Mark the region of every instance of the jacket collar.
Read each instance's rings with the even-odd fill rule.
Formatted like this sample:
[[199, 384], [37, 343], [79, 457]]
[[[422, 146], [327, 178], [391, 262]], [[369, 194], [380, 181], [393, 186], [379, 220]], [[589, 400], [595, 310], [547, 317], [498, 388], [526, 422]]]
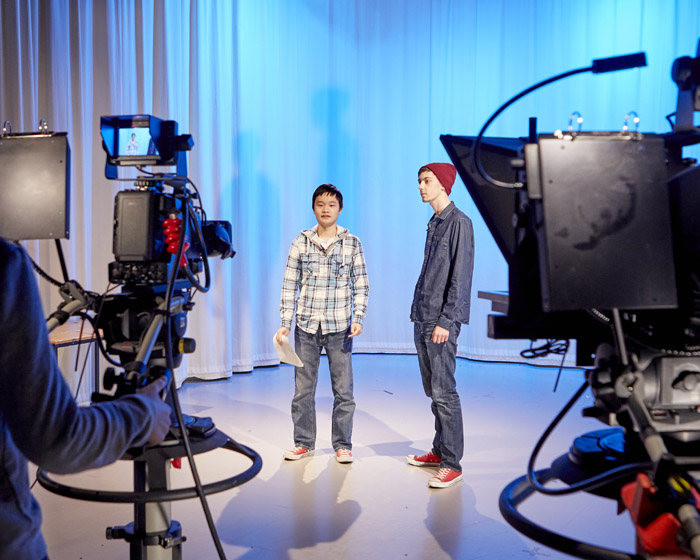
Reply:
[[[317, 237], [318, 224], [312, 227], [312, 228], [301, 231], [301, 234], [307, 237], [307, 239], [312, 240]], [[337, 231], [336, 236], [341, 240], [345, 238], [348, 234], [348, 229], [344, 228], [337, 224]]]
[[435, 214], [433, 215], [433, 219], [438, 219], [442, 220], [446, 219], [449, 215], [449, 214], [453, 212], [456, 207], [454, 203], [454, 202], [451, 201], [443, 210], [439, 215]]
[[317, 234], [318, 225], [317, 225], [309, 229], [300, 231], [306, 237], [307, 243], [307, 252], [308, 250], [308, 244], [312, 243], [320, 249], [324, 251], [328, 251], [335, 246], [335, 245], [339, 240], [343, 245], [343, 252], [344, 250], [344, 243], [348, 233], [347, 229], [337, 225], [337, 231], [335, 241], [331, 243], [328, 247], [324, 248], [320, 241], [320, 239]]

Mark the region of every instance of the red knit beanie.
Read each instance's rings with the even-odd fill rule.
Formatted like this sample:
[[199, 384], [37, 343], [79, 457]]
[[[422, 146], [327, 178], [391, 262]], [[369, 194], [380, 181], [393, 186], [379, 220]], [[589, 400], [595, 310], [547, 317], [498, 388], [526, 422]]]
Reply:
[[456, 169], [452, 164], [446, 163], [430, 163], [421, 167], [420, 169], [427, 168], [434, 173], [438, 180], [445, 190], [448, 196], [450, 195], [456, 176]]

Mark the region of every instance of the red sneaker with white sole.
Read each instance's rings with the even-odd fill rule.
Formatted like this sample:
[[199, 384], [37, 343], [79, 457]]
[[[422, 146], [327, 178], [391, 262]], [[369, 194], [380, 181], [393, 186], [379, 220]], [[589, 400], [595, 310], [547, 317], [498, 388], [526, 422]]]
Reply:
[[435, 488], [442, 488], [449, 487], [462, 480], [463, 476], [462, 473], [448, 468], [441, 468], [436, 475], [428, 481], [428, 486]]
[[314, 450], [310, 450], [306, 448], [297, 446], [293, 449], [289, 451], [284, 452], [283, 455], [284, 459], [289, 460], [298, 460], [310, 456], [314, 454]]
[[342, 448], [337, 450], [336, 451], [336, 461], [339, 463], [350, 463], [354, 461], [352, 454], [350, 450], [346, 448]]
[[439, 467], [441, 461], [433, 452], [429, 452], [421, 456], [411, 455], [406, 456], [408, 463], [415, 466], [424, 466]]

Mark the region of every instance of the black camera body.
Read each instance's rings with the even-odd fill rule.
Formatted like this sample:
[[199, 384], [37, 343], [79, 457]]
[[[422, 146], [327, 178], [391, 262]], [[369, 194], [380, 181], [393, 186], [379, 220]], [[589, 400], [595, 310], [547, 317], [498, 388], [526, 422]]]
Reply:
[[[114, 199], [113, 250], [116, 261], [109, 264], [109, 279], [111, 283], [134, 285], [157, 285], [166, 283], [172, 267], [170, 250], [174, 249], [173, 241], [168, 242], [168, 220], [180, 219], [187, 200], [179, 193], [170, 194], [154, 188], [120, 191]], [[194, 215], [198, 225], [194, 230], [201, 230], [204, 244], [197, 239], [184, 251], [191, 271], [197, 273], [203, 271], [203, 256], [220, 256], [225, 259], [233, 254], [229, 241], [233, 232], [229, 221], [202, 221], [199, 215]]]
[[[172, 267], [172, 254], [167, 252], [167, 246], [163, 223], [171, 216], [180, 216], [182, 211], [182, 201], [171, 195], [149, 189], [121, 191], [116, 195], [114, 207], [113, 242], [113, 252], [116, 260], [109, 265], [109, 282], [126, 285], [158, 285], [167, 283]], [[201, 255], [189, 261], [193, 272], [201, 272]]]
[[178, 127], [176, 121], [165, 121], [149, 115], [131, 115], [127, 116], [106, 116], [101, 119], [103, 146], [107, 155], [106, 176], [111, 179], [117, 179], [117, 166], [177, 166], [177, 175], [161, 174], [145, 175], [135, 179], [135, 189], [118, 192], [114, 206], [113, 251], [116, 261], [109, 265], [109, 282], [132, 286], [156, 286], [167, 283], [173, 267], [172, 256], [177, 251], [180, 234], [189, 232], [187, 244], [183, 251], [191, 273], [196, 274], [203, 270], [203, 260], [208, 256], [220, 256], [226, 258], [235, 254], [230, 245], [232, 230], [229, 221], [204, 221], [202, 208], [195, 209], [192, 203], [198, 196], [188, 188], [187, 169], [185, 155], [194, 145], [191, 135], [177, 135]]
[[[163, 445], [128, 450], [124, 458], [134, 460], [134, 492], [107, 492], [56, 486], [42, 470], [38, 474], [39, 483], [55, 493], [92, 501], [129, 502], [134, 503], [134, 523], [107, 529], [107, 539], [123, 539], [130, 543], [132, 557], [145, 558], [150, 549], [160, 558], [181, 558], [181, 543], [185, 541], [179, 522], [172, 520], [168, 500], [199, 496], [211, 527], [215, 527], [206, 504], [206, 494], [220, 491], [246, 482], [260, 471], [262, 461], [257, 453], [238, 444], [216, 428], [211, 418], [197, 418], [182, 414], [173, 377], [173, 370], [181, 365], [183, 355], [195, 351], [195, 341], [185, 337], [188, 313], [193, 307], [193, 296], [196, 291], [208, 292], [210, 283], [208, 256], [231, 257], [235, 254], [231, 246], [231, 224], [224, 221], [208, 221], [196, 187], [188, 178], [185, 154], [193, 145], [191, 135], [177, 135], [177, 123], [145, 115], [101, 117], [101, 129], [104, 150], [107, 154], [106, 177], [119, 181], [118, 166], [135, 166], [143, 175], [134, 180], [134, 188], [117, 193], [114, 206], [113, 250], [115, 259], [109, 266], [109, 281], [122, 287], [120, 293], [90, 294], [67, 278], [60, 291], [65, 303], [46, 320], [49, 330], [79, 312], [101, 335], [95, 338], [106, 360], [115, 367], [107, 367], [102, 378], [106, 392], [93, 392], [92, 402], [108, 401], [138, 392], [157, 379], [166, 379], [160, 395], [171, 408], [171, 425]], [[247, 471], [212, 485], [201, 486], [193, 455], [220, 447], [242, 453], [255, 462]], [[195, 488], [169, 491], [170, 458], [186, 456], [193, 472]], [[146, 166], [177, 166], [176, 174], [156, 173], [145, 170]], [[197, 446], [190, 445], [190, 438], [197, 438]], [[219, 549], [218, 535], [213, 531]]]
[[[498, 339], [576, 339], [576, 365], [596, 368], [588, 378], [596, 403], [587, 413], [605, 423], [622, 421], [630, 393], [624, 385], [634, 377], [635, 392], [650, 414], [649, 424], [669, 442], [700, 442], [700, 229], [697, 224], [700, 170], [695, 160], [683, 157], [683, 147], [700, 143], [700, 129], [693, 125], [692, 113], [699, 108], [690, 102], [700, 83], [700, 45], [695, 59], [674, 62], [673, 78], [679, 86], [679, 100], [672, 131], [666, 134], [642, 133], [625, 126], [620, 131], [557, 131], [551, 134], [537, 134], [535, 119], [531, 119], [529, 137], [499, 138], [475, 137], [441, 136], [442, 142], [508, 263], [509, 289], [506, 312], [489, 316], [489, 336]], [[640, 428], [628, 425], [630, 433]]]
[[[485, 138], [485, 129], [507, 106], [540, 87], [578, 73], [629, 69], [646, 65], [645, 56], [616, 57], [544, 80], [516, 95], [498, 109], [475, 137], [441, 136], [441, 140], [508, 264], [508, 292], [479, 292], [480, 297], [491, 300], [494, 313], [488, 316], [488, 335], [495, 339], [547, 340], [545, 344], [521, 353], [522, 357], [565, 354], [570, 339], [577, 340], [576, 364], [585, 369], [585, 382], [548, 427], [536, 445], [528, 461], [527, 474], [505, 487], [498, 503], [505, 520], [522, 533], [553, 548], [581, 558], [615, 558], [631, 556], [564, 537], [534, 523], [516, 509], [535, 491], [550, 496], [586, 491], [625, 503], [639, 532], [637, 542], [640, 551], [680, 558], [685, 550], [700, 560], [700, 513], [697, 507], [700, 430], [700, 228], [697, 217], [700, 200], [700, 170], [695, 159], [683, 157], [683, 147], [700, 143], [700, 129], [694, 125], [694, 112], [700, 110], [700, 44], [695, 59], [684, 58], [676, 60], [671, 74], [680, 91], [670, 134], [639, 133], [637, 113], [628, 113], [621, 131], [574, 131], [574, 112], [569, 118], [569, 130], [538, 135], [535, 118], [531, 118], [527, 138]], [[577, 437], [568, 451], [546, 469], [536, 470], [538, 455], [549, 435], [587, 389], [594, 401], [581, 412], [611, 427]], [[638, 538], [651, 528], [667, 542]], [[546, 483], [558, 479], [566, 487], [550, 488]]]

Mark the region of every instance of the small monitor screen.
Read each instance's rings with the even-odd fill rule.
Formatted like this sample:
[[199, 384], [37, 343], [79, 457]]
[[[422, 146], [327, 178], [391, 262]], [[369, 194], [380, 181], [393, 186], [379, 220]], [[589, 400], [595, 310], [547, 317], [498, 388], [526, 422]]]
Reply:
[[136, 127], [130, 128], [118, 128], [117, 152], [116, 156], [127, 157], [136, 156], [159, 155], [150, 134], [149, 128]]

